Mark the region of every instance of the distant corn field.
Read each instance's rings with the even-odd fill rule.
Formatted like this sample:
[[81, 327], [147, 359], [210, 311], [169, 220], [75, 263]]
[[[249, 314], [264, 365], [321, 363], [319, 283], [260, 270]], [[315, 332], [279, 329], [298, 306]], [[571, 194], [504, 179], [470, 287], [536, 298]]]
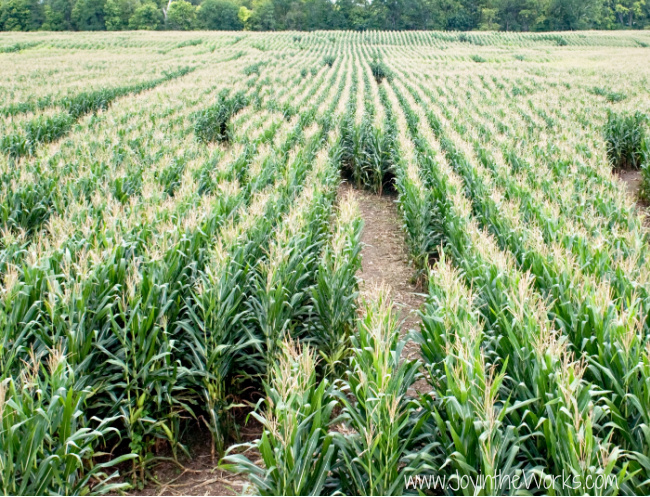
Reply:
[[[650, 198], [650, 32], [557, 33], [327, 32], [300, 33], [2, 33], [0, 42], [0, 491], [7, 495], [108, 493], [144, 487], [161, 461], [192, 458], [192, 433], [206, 433], [213, 467], [242, 474], [257, 495], [517, 494], [606, 495], [650, 493], [650, 251], [645, 202]], [[355, 199], [340, 194], [340, 182], [395, 198], [414, 282], [426, 297], [416, 329], [401, 334], [397, 306], [387, 288], [364, 288], [361, 278], [363, 217]], [[239, 432], [249, 417], [260, 427], [257, 439], [243, 445]], [[445, 478], [445, 487], [426, 486], [429, 475]], [[406, 357], [405, 347], [416, 343], [418, 358]], [[628, 192], [629, 177], [641, 186]]]

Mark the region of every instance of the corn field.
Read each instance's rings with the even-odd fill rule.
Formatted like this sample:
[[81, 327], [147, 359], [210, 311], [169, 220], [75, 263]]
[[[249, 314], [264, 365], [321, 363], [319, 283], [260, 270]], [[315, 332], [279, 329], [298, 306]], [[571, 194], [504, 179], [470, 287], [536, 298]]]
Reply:
[[[181, 462], [192, 457], [192, 432], [208, 438], [213, 468], [242, 475], [252, 493], [264, 495], [542, 494], [643, 495], [650, 492], [650, 239], [645, 212], [650, 193], [650, 33], [640, 31], [548, 33], [318, 32], [306, 33], [0, 33], [0, 375], [0, 493], [10, 495], [123, 493], [147, 487], [162, 460]], [[341, 193], [341, 182], [395, 199], [414, 283], [426, 297], [416, 328], [404, 330], [388, 287], [367, 285], [361, 278], [363, 215], [353, 196]], [[260, 429], [255, 441], [242, 441], [241, 428], [252, 423]], [[418, 358], [406, 357], [405, 347], [415, 344]], [[630, 176], [640, 185], [635, 192], [625, 184]]]

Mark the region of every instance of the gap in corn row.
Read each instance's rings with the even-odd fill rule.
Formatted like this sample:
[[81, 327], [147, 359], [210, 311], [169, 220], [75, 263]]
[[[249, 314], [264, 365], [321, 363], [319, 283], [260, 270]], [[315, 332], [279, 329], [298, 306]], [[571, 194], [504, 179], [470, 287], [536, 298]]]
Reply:
[[[191, 433], [187, 434], [185, 442], [190, 453], [190, 458], [181, 457], [180, 461], [184, 468], [180, 467], [172, 461], [159, 463], [153, 471], [155, 478], [148, 481], [146, 486], [141, 490], [131, 489], [126, 495], [143, 496], [155, 496], [159, 495], [170, 496], [184, 495], [195, 496], [230, 496], [241, 495], [245, 486], [250, 483], [244, 476], [219, 469], [211, 459], [210, 432], [203, 426], [198, 424], [192, 427]], [[241, 442], [250, 442], [261, 437], [261, 426], [251, 418], [246, 425], [241, 420]], [[246, 409], [244, 417], [249, 413]]]
[[[384, 285], [390, 288], [391, 299], [398, 313], [401, 325], [401, 336], [405, 337], [411, 330], [419, 330], [420, 320], [418, 313], [425, 300], [422, 290], [414, 283], [414, 270], [410, 264], [399, 212], [396, 204], [397, 196], [393, 191], [388, 191], [381, 195], [355, 188], [345, 181], [339, 188], [339, 198], [352, 194], [358, 203], [364, 224], [362, 234], [362, 266], [359, 276], [361, 280], [360, 290], [362, 294], [369, 289], [379, 285]], [[409, 340], [402, 352], [404, 359], [415, 359], [419, 357], [419, 345]], [[429, 392], [428, 383], [424, 380], [419, 380], [413, 387], [414, 392]]]
[[644, 207], [650, 205], [647, 200], [640, 198], [640, 196], [642, 185], [642, 175], [641, 170], [635, 170], [632, 169], [628, 170], [623, 170], [612, 174], [616, 176], [625, 184], [629, 196], [635, 200], [639, 206]]

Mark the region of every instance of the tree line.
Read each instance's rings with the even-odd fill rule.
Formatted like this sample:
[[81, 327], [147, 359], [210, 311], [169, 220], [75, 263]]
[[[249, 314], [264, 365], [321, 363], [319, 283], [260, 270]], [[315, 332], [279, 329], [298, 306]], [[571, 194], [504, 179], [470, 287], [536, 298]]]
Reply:
[[212, 30], [297, 30], [302, 31], [336, 29], [347, 30], [475, 30], [542, 31], [594, 29], [650, 29], [650, 1], [642, 0], [189, 0], [0, 0], [0, 31], [67, 30], [158, 30], [162, 29], [183, 30], [203, 29]]

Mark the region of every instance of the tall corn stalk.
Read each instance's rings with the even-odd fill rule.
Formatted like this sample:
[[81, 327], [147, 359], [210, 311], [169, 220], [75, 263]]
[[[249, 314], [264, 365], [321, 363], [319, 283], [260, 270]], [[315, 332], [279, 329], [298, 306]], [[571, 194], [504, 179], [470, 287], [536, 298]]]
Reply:
[[422, 472], [427, 467], [425, 463], [430, 446], [426, 444], [424, 426], [430, 415], [418, 399], [409, 395], [408, 390], [419, 377], [419, 361], [402, 360], [401, 355], [405, 342], [399, 340], [399, 327], [386, 288], [379, 288], [364, 304], [363, 315], [358, 322], [357, 334], [352, 337], [352, 354], [348, 370], [338, 395], [342, 408], [341, 416], [342, 430], [336, 434], [335, 440], [341, 454], [336, 473], [343, 493], [358, 495], [403, 495], [408, 476]]
[[[260, 495], [320, 495], [323, 491], [336, 457], [337, 448], [333, 441], [333, 436], [328, 430], [332, 421], [332, 413], [336, 403], [327, 380], [317, 380], [315, 355], [307, 346], [301, 347], [290, 341], [286, 341], [280, 346], [276, 363], [270, 366], [269, 380], [265, 382], [266, 399], [259, 404], [266, 410], [262, 413], [252, 412], [253, 416], [260, 422], [263, 428], [261, 439], [252, 444], [243, 446], [249, 448], [255, 447], [260, 452], [264, 466], [262, 469], [242, 454], [226, 455], [224, 468], [246, 473]], [[242, 446], [235, 446], [232, 450], [240, 450]]]
[[317, 276], [315, 284], [311, 290], [311, 296], [314, 316], [308, 334], [308, 338], [327, 365], [328, 371], [333, 377], [342, 371], [343, 363], [350, 351], [350, 337], [353, 332], [357, 308], [356, 302], [358, 295], [358, 280], [356, 274], [361, 266], [361, 245], [360, 241], [362, 224], [358, 206], [353, 197], [349, 196], [340, 202], [333, 235], [330, 241], [323, 251], [317, 270]]
[[[470, 482], [484, 482], [484, 487], [469, 485], [462, 491], [468, 495], [497, 495], [510, 492], [509, 483], [517, 478], [521, 479], [529, 468], [519, 452], [529, 436], [525, 427], [518, 426], [509, 414], [516, 410], [524, 411], [530, 401], [510, 403], [506, 393], [506, 358], [500, 372], [496, 372], [496, 365], [488, 366], [483, 341], [483, 327], [473, 294], [464, 284], [457, 270], [453, 268], [443, 252], [441, 257], [429, 276], [429, 295], [422, 317], [421, 334], [415, 336], [421, 343], [422, 355], [434, 393], [430, 405], [433, 412], [443, 460], [439, 469], [452, 480], [467, 477]], [[456, 483], [458, 489], [462, 489], [459, 479]]]
[[104, 463], [95, 463], [94, 458], [106, 455], [95, 450], [97, 443], [112, 432], [118, 432], [110, 425], [116, 420], [112, 418], [85, 420], [83, 416], [84, 401], [91, 392], [88, 388], [81, 390], [77, 388], [72, 370], [60, 350], [52, 350], [46, 363], [41, 365], [41, 357], [34, 354], [17, 379], [6, 378], [0, 381], [0, 489], [4, 495], [41, 495], [48, 494], [67, 495], [102, 494], [128, 488], [126, 483], [111, 482], [117, 475], [117, 471], [106, 473], [116, 466], [134, 458], [135, 454], [128, 454], [111, 459]]
[[[264, 261], [260, 263], [259, 270], [252, 275], [252, 295], [247, 301], [251, 337], [256, 343], [256, 352], [261, 359], [262, 373], [274, 362], [277, 350], [282, 341], [288, 337], [302, 336], [307, 328], [305, 321], [310, 312], [310, 290], [316, 278], [317, 257], [323, 245], [327, 222], [333, 199], [333, 170], [325, 153], [321, 151], [307, 180], [307, 185], [282, 224], [278, 229]], [[320, 186], [314, 189], [313, 184]]]

